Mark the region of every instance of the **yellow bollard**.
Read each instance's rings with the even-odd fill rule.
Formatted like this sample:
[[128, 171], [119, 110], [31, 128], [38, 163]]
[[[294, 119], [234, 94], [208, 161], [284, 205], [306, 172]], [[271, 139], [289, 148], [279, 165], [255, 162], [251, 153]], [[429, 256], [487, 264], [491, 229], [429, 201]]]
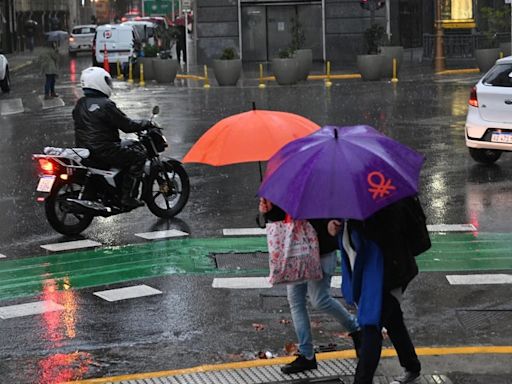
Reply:
[[128, 81], [126, 81], [130, 84], [133, 84], [134, 83], [133, 76], [133, 65], [130, 61], [129, 66], [129, 72]]
[[499, 52], [499, 57], [500, 59], [504, 57], [504, 52], [502, 51]]
[[397, 73], [397, 62], [396, 58], [393, 58], [393, 65], [392, 70], [393, 68], [393, 73], [391, 81], [392, 83], [396, 83], [398, 82]]
[[139, 85], [142, 87], [144, 87], [146, 83], [145, 84], [144, 77], [144, 72], [143, 65], [141, 62], [140, 67], [140, 80]]
[[327, 75], [325, 82], [325, 86], [327, 87], [331, 87], [332, 85], [331, 79], [330, 76], [330, 61], [327, 61], [326, 66], [326, 77]]
[[118, 59], [117, 64], [117, 80], [123, 80], [124, 78], [124, 76], [121, 69], [121, 65]]
[[261, 88], [265, 88], [266, 86], [263, 79], [263, 64], [259, 64], [259, 83], [258, 87]]
[[208, 72], [207, 65], [204, 65], [204, 83], [203, 88], [210, 88], [210, 86], [208, 76]]

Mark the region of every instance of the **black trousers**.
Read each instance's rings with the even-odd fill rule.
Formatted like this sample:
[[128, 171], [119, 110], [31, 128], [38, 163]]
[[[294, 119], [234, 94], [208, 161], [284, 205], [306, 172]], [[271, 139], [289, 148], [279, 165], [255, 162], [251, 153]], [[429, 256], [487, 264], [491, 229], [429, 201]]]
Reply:
[[[381, 320], [382, 324], [387, 330], [390, 339], [397, 353], [399, 359], [400, 365], [408, 371], [417, 372], [421, 372], [421, 366], [403, 319], [403, 314], [398, 300], [389, 292], [385, 292], [383, 296], [383, 300]], [[376, 326], [364, 326], [362, 329], [362, 344], [359, 361], [357, 365], [354, 384], [372, 384], [374, 375], [380, 359], [382, 344], [382, 336], [381, 329]]]
[[104, 148], [100, 151], [94, 151], [93, 156], [94, 160], [122, 169], [126, 169], [126, 175], [134, 179], [139, 179], [142, 175], [147, 156], [143, 146], [137, 142], [132, 143], [134, 144], [122, 145], [119, 143], [114, 143], [107, 148]]

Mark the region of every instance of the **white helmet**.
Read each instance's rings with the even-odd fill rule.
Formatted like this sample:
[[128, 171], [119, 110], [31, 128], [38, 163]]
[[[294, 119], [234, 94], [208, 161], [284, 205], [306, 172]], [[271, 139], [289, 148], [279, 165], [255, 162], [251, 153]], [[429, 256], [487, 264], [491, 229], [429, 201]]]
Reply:
[[110, 75], [107, 71], [102, 68], [98, 67], [90, 67], [82, 71], [80, 79], [82, 89], [92, 89], [100, 92], [104, 94], [108, 97], [110, 97], [113, 89], [113, 84], [112, 79]]

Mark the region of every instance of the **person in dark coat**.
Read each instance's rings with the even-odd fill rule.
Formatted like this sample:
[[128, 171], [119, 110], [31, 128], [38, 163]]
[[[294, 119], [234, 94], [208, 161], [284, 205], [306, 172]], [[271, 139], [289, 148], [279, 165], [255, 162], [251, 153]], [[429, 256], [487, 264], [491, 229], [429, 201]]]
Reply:
[[333, 236], [337, 234], [342, 254], [342, 282], [343, 294], [348, 303], [358, 304], [358, 318], [362, 331], [362, 342], [358, 364], [356, 370], [354, 384], [372, 384], [374, 375], [380, 359], [382, 344], [381, 328], [385, 327], [396, 351], [401, 365], [405, 372], [391, 383], [400, 384], [414, 383], [420, 374], [421, 365], [403, 319], [401, 307], [402, 295], [410, 282], [419, 273], [415, 257], [430, 247], [430, 241], [426, 227], [425, 218], [418, 199], [413, 196], [401, 200], [381, 210], [366, 220], [334, 220], [328, 224], [329, 233]]
[[75, 124], [75, 136], [76, 146], [88, 149], [91, 153], [91, 159], [108, 165], [126, 169], [121, 187], [122, 191], [121, 205], [129, 209], [144, 205], [137, 198], [139, 184], [147, 157], [144, 147], [137, 143], [127, 146], [122, 145], [118, 130], [128, 133], [138, 132], [149, 128], [151, 124], [148, 120], [136, 121], [129, 118], [109, 99], [112, 91], [112, 80], [110, 74], [102, 68], [96, 67], [90, 67], [83, 71], [80, 79], [84, 97], [79, 99], [72, 113]]

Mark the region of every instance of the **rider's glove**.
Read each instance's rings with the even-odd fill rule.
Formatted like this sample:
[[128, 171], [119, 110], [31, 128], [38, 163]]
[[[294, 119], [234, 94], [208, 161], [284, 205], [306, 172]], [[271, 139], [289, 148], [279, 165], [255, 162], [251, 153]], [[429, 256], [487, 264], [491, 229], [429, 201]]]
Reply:
[[152, 127], [152, 124], [150, 120], [141, 120], [140, 123], [141, 129], [140, 127], [141, 132], [143, 130], [147, 130]]

